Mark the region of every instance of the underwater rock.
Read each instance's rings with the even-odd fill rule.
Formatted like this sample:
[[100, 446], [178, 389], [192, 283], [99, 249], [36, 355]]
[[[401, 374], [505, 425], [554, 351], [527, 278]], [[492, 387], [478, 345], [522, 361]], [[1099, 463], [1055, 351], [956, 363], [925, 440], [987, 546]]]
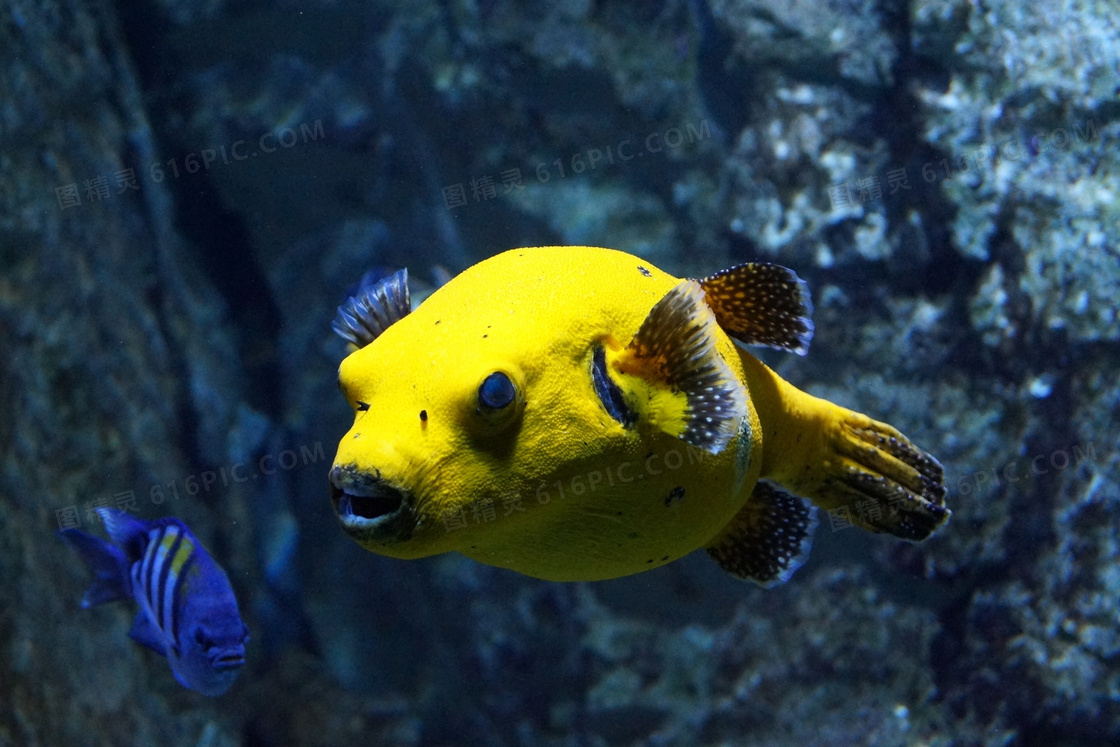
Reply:
[[[350, 742], [547, 744], [780, 742], [1004, 744], [1017, 739], [1102, 743], [1119, 739], [1116, 552], [1118, 283], [1117, 40], [1114, 3], [922, 0], [895, 12], [880, 3], [774, 3], [761, 0], [569, 4], [552, 9], [501, 1], [233, 8], [219, 0], [131, 5], [121, 21], [85, 2], [42, 0], [6, 9], [0, 45], [11, 50], [0, 73], [0, 314], [3, 469], [0, 473], [0, 660], [6, 696], [0, 703], [0, 743], [333, 744]], [[670, 270], [698, 276], [740, 260], [771, 259], [796, 267], [812, 287], [818, 332], [806, 360], [774, 360], [783, 376], [811, 392], [893, 421], [945, 462], [954, 520], [921, 547], [863, 539], [822, 515], [815, 556], [789, 585], [766, 593], [715, 577], [704, 558], [624, 584], [549, 585], [453, 558], [402, 564], [364, 554], [338, 531], [325, 498], [327, 459], [173, 504], [167, 483], [291, 445], [330, 448], [349, 414], [334, 388], [340, 350], [328, 326], [350, 283], [371, 265], [452, 272], [506, 247], [579, 240], [653, 254]], [[133, 490], [145, 514], [180, 513], [229, 570], [254, 634], [244, 675], [223, 700], [199, 705], [121, 635], [128, 615], [99, 609], [87, 626], [73, 621], [85, 576], [50, 535], [60, 521]], [[229, 160], [186, 174], [184, 156], [223, 149]], [[680, 147], [663, 147], [672, 128], [684, 136]], [[518, 169], [523, 191], [501, 176]]]
[[[1117, 45], [1116, 9], [1111, 3], [1088, 0], [1071, 3], [1044, 2], [1029, 8], [1002, 0], [979, 8], [968, 3], [945, 0], [920, 4], [915, 10], [915, 43], [918, 48], [942, 54], [950, 78], [945, 90], [920, 90], [926, 138], [946, 159], [931, 165], [926, 176], [936, 179], [957, 210], [953, 225], [955, 245], [962, 254], [1002, 268], [1005, 292], [1029, 301], [1029, 324], [1045, 330], [1061, 330], [1075, 340], [1118, 340], [1120, 323], [1115, 311], [1120, 267], [1108, 250], [1120, 241], [1120, 178], [1111, 155], [1118, 134], [1116, 94], [1120, 87], [1120, 49]], [[1011, 326], [1004, 333], [1022, 340], [1027, 331]], [[1065, 39], [1078, 39], [1072, 47]]]
[[[800, 591], [790, 586], [745, 592], [731, 621], [715, 630], [694, 624], [675, 629], [619, 617], [590, 600], [585, 615], [588, 627], [584, 643], [591, 656], [592, 685], [587, 694], [590, 716], [610, 744], [635, 739], [623, 715], [648, 714], [641, 723], [652, 722], [652, 738], [657, 744], [718, 743], [768, 744], [790, 741], [825, 739], [832, 744], [862, 743], [866, 734], [878, 734], [885, 744], [933, 736], [946, 726], [933, 697], [936, 689], [929, 672], [912, 666], [907, 656], [895, 656], [899, 646], [924, 659], [939, 625], [932, 613], [901, 605], [876, 591], [865, 572], [851, 565], [816, 574]], [[768, 615], [753, 611], [765, 593]]]
[[[217, 535], [214, 513], [233, 519], [238, 512], [226, 503], [208, 510], [201, 497], [187, 497], [185, 484], [209, 438], [224, 445], [228, 403], [236, 397], [236, 363], [227, 354], [221, 312], [173, 231], [173, 206], [148, 169], [161, 163], [140, 102], [141, 96], [110, 6], [45, 0], [6, 9], [0, 44], [8, 51], [0, 77], [5, 188], [0, 193], [0, 324], [5, 345], [0, 361], [4, 463], [0, 478], [0, 567], [0, 640], [5, 697], [0, 708], [0, 741], [22, 744], [205, 742], [236, 745], [235, 728], [225, 712], [177, 699], [174, 681], [126, 638], [127, 612], [118, 609], [78, 615], [83, 572], [78, 562], [50, 545], [54, 529], [93, 524], [97, 506], [123, 506], [149, 516], [173, 509], [192, 518], [202, 540], [212, 546]], [[230, 571], [246, 571], [243, 557], [227, 558]], [[244, 539], [236, 530], [219, 532], [233, 542]]]

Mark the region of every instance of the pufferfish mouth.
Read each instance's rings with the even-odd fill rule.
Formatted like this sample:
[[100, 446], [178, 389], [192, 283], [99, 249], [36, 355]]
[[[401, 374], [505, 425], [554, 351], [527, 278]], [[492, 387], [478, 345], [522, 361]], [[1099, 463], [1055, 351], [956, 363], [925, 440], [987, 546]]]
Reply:
[[331, 500], [336, 514], [345, 531], [358, 541], [382, 543], [407, 539], [413, 525], [413, 511], [409, 493], [383, 480], [379, 474], [371, 475], [353, 466], [344, 465], [332, 467], [329, 478]]

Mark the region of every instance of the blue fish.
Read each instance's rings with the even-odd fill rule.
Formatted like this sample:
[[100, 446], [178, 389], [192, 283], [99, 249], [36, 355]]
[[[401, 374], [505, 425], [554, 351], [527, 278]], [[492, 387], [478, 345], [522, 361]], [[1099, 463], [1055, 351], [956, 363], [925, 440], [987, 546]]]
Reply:
[[140, 606], [128, 636], [167, 658], [175, 677], [183, 686], [208, 696], [220, 695], [228, 690], [244, 664], [248, 630], [241, 619], [235, 596], [225, 571], [212, 559], [182, 520], [169, 517], [146, 521], [113, 509], [103, 508], [96, 510], [104, 522], [112, 543], [74, 528], [57, 533], [78, 551], [97, 578], [81, 600], [84, 608], [116, 600], [132, 599]]

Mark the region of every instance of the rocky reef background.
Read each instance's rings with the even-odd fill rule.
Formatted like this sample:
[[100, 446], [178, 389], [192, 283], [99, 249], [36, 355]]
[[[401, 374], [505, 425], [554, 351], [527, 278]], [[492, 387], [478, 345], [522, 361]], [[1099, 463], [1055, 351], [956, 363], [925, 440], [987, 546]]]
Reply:
[[[837, 2], [741, 0], [564, 3], [558, 10], [494, 0], [437, 3], [6, 0], [0, 13], [0, 744], [336, 745], [341, 744], [1098, 744], [1120, 740], [1120, 317], [1120, 17], [1112, 0]], [[552, 243], [602, 244], [637, 253], [678, 274], [703, 274], [739, 261], [769, 259], [795, 268], [814, 289], [817, 333], [807, 359], [766, 358], [798, 386], [893, 423], [944, 461], [951, 482], [952, 523], [928, 543], [907, 546], [823, 519], [812, 559], [787, 585], [766, 592], [728, 577], [701, 555], [644, 575], [598, 584], [552, 585], [451, 557], [404, 563], [366, 554], [337, 531], [325, 495], [325, 472], [350, 415], [334, 384], [342, 346], [328, 331], [335, 307], [369, 266], [404, 267], [429, 285], [507, 247]], [[132, 611], [123, 605], [79, 609], [88, 573], [53, 534], [63, 521], [90, 527], [98, 504], [184, 517], [230, 573], [254, 637], [246, 670], [228, 695], [210, 700], [177, 686], [164, 662], [125, 637]]]

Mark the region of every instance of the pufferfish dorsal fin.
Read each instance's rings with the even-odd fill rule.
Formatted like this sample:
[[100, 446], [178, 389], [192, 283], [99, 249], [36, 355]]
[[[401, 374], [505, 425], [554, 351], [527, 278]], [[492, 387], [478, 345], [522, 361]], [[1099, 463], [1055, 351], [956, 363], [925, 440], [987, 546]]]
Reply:
[[406, 316], [411, 310], [409, 291], [407, 281], [407, 268], [375, 282], [368, 282], [364, 279], [357, 292], [338, 308], [336, 317], [331, 328], [341, 337], [349, 343], [352, 349], [359, 349], [369, 344], [390, 326]]
[[702, 288], [695, 280], [683, 280], [654, 306], [619, 359], [619, 371], [639, 376], [657, 388], [660, 383], [666, 397], [684, 397], [683, 407], [677, 408], [677, 415], [665, 418], [657, 424], [661, 429], [711, 453], [719, 453], [736, 433], [741, 419], [747, 413], [747, 396], [743, 386], [718, 352], [715, 342], [716, 319], [705, 301]]
[[769, 587], [785, 582], [808, 558], [817, 521], [815, 507], [761, 479], [756, 485], [750, 499], [706, 549], [708, 554], [726, 571], [737, 577], [752, 581], [764, 587]]
[[766, 346], [806, 355], [815, 327], [811, 319], [813, 308], [807, 284], [790, 269], [772, 263], [746, 263], [716, 273], [700, 280], [700, 284], [720, 326], [729, 336], [745, 344]]

